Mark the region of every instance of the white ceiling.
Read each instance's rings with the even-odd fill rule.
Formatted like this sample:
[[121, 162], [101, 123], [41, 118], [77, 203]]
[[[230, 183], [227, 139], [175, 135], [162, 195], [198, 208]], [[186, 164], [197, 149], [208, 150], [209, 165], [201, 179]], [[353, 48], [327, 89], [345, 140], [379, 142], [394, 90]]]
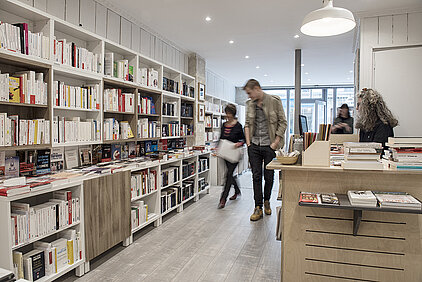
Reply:
[[[112, 4], [126, 12], [165, 38], [185, 49], [197, 53], [206, 59], [208, 68], [221, 75], [237, 86], [243, 85], [246, 80], [253, 77], [258, 79], [264, 85], [294, 85], [294, 50], [298, 48], [302, 49], [303, 73], [310, 73], [303, 76], [303, 84], [328, 84], [353, 83], [353, 77], [353, 46], [354, 30], [346, 34], [325, 38], [314, 38], [300, 34], [300, 28], [303, 18], [309, 12], [322, 6], [322, 0], [177, 0], [107, 0]], [[420, 5], [422, 0], [335, 0], [333, 5], [349, 9], [354, 13], [359, 12], [387, 10]], [[213, 19], [208, 23], [204, 20], [207, 15]], [[297, 40], [293, 37], [297, 34], [301, 35]], [[234, 40], [235, 44], [228, 44], [229, 40]], [[245, 59], [244, 55], [249, 55], [251, 59]]]

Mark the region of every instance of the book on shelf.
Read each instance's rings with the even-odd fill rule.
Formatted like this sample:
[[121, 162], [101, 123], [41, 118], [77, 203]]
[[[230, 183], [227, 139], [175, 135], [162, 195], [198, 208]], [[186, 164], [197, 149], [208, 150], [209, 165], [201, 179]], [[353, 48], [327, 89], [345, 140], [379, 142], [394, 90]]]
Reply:
[[7, 113], [0, 113], [0, 146], [22, 146], [29, 145], [48, 144], [50, 139], [49, 137], [50, 129], [50, 121], [43, 119], [28, 120], [20, 119], [18, 115], [7, 116]]
[[47, 242], [40, 241], [36, 241], [35, 243], [34, 241], [34, 248], [40, 250], [44, 252], [44, 258], [45, 264], [44, 262], [45, 268], [45, 275], [48, 276], [57, 273], [57, 251], [56, 247], [53, 247], [51, 243]]
[[6, 157], [5, 160], [5, 176], [6, 178], [10, 178], [19, 177], [19, 168], [20, 170], [19, 162], [19, 158], [18, 156], [15, 156], [11, 157]]
[[39, 175], [43, 174], [47, 174], [51, 172], [51, 166], [50, 168], [51, 162], [51, 153], [50, 149], [46, 149], [48, 150], [37, 150], [36, 159], [36, 174]]
[[120, 160], [121, 158], [121, 145], [119, 144], [112, 144], [111, 149], [112, 160]]
[[57, 147], [51, 149], [51, 155], [50, 162], [51, 172], [56, 172], [60, 171], [64, 169], [64, 147]]
[[305, 192], [300, 192], [299, 202], [308, 203], [319, 203], [319, 195], [317, 193]]
[[160, 122], [156, 121], [151, 121], [147, 118], [140, 118], [137, 123], [138, 137], [141, 138], [159, 138], [160, 136], [160, 131], [161, 125], [160, 127]]
[[77, 116], [72, 118], [68, 118], [61, 116], [53, 116], [53, 143], [65, 143], [88, 142], [101, 141], [101, 122], [95, 119], [88, 119], [84, 120]]
[[321, 199], [321, 203], [324, 204], [339, 205], [339, 200], [337, 196], [333, 193], [321, 193], [320, 195]]
[[161, 131], [162, 137], [169, 137], [178, 136], [180, 135], [179, 131], [180, 129], [179, 122], [177, 121], [173, 121], [168, 123], [162, 124], [162, 133]]
[[416, 199], [411, 195], [405, 192], [389, 192], [373, 191], [373, 193], [377, 199], [381, 208], [403, 208], [408, 209], [421, 210], [422, 207], [421, 202]]
[[23, 279], [25, 278], [24, 273], [23, 256], [22, 252], [18, 251], [13, 251], [12, 253], [12, 257], [14, 269], [15, 277], [18, 279]]
[[416, 145], [420, 147], [422, 147], [422, 137], [390, 137], [389, 136], [387, 145], [401, 145], [405, 147], [406, 147], [406, 144], [409, 147], [413, 147]]
[[23, 258], [23, 260], [25, 279], [31, 281], [36, 281], [41, 278], [45, 276], [45, 263], [44, 252], [41, 250], [35, 249], [27, 253], [23, 254], [22, 260]]
[[110, 52], [106, 52], [105, 54], [104, 67], [105, 75], [121, 79], [125, 81], [129, 81], [133, 82], [133, 66], [129, 66], [129, 61], [125, 59], [115, 61], [115, 58], [114, 53]]
[[96, 54], [84, 48], [77, 46], [74, 42], [69, 42], [65, 39], [58, 39], [58, 41], [54, 35], [53, 40], [53, 53], [54, 59], [56, 63], [73, 67], [89, 71], [96, 73], [101, 73], [102, 58], [100, 54]]
[[168, 77], [163, 77], [163, 90], [166, 91], [174, 93], [179, 93], [179, 82], [175, 81], [172, 79], [166, 78]]
[[81, 166], [87, 166], [92, 164], [92, 153], [90, 144], [85, 146], [80, 146], [79, 149], [79, 158]]
[[158, 89], [158, 84], [159, 74], [157, 70], [154, 70], [154, 68], [141, 68], [139, 69], [138, 70], [138, 81], [141, 85], [150, 87]]
[[65, 150], [65, 155], [66, 169], [71, 169], [75, 167], [78, 167], [78, 148], [76, 147], [66, 147]]
[[67, 85], [61, 81], [54, 81], [54, 105], [57, 107], [84, 109], [98, 110], [100, 107], [99, 103], [100, 101], [100, 85], [98, 84], [82, 86], [73, 86]]
[[347, 193], [349, 201], [352, 206], [369, 207], [376, 207], [377, 205], [377, 199], [374, 194], [370, 191], [355, 191], [351, 190], [347, 192]]
[[141, 114], [156, 114], [155, 104], [153, 98], [148, 96], [147, 97], [143, 96], [141, 96], [141, 93], [138, 93], [138, 113]]
[[136, 228], [142, 224], [148, 221], [148, 205], [145, 204], [144, 201], [136, 201], [131, 203], [131, 214], [132, 230]]
[[56, 249], [57, 257], [56, 255], [57, 261], [57, 271], [59, 271], [69, 265], [68, 253], [67, 246], [67, 239], [64, 238], [60, 238], [56, 240], [52, 242], [51, 243], [52, 247], [56, 248]]
[[11, 24], [0, 21], [0, 48], [27, 55], [35, 56], [41, 58], [45, 59], [49, 59], [50, 41], [48, 36], [44, 36], [43, 32], [34, 33], [29, 30], [28, 23], [19, 23]]
[[104, 89], [104, 111], [110, 111], [128, 113], [134, 113], [134, 94], [132, 93], [122, 93], [122, 89]]

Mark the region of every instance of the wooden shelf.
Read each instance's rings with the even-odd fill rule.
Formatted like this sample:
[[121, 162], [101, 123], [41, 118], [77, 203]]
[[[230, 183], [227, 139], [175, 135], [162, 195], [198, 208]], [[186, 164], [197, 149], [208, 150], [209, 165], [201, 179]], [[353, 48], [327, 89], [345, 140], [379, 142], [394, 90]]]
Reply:
[[183, 179], [182, 178], [182, 182], [190, 179], [196, 176], [196, 172], [195, 174], [189, 176]]
[[135, 140], [139, 141], [143, 141], [158, 140], [162, 138], [159, 137], [155, 137], [151, 138], [138, 138]]
[[174, 139], [181, 138], [181, 136], [169, 136], [165, 137], [161, 137], [160, 139]]
[[172, 116], [166, 115], [162, 115], [162, 118], [168, 118], [177, 119], [180, 117], [178, 116]]
[[136, 138], [131, 138], [129, 139], [125, 139], [109, 140], [104, 140], [103, 143], [106, 144], [113, 144], [127, 142], [135, 142], [136, 140]]
[[37, 144], [35, 145], [29, 145], [17, 146], [13, 146], [1, 147], [0, 145], [0, 150], [10, 151], [17, 150], [37, 150], [48, 149], [52, 146], [49, 144]]
[[136, 83], [117, 78], [112, 77], [108, 76], [104, 76], [104, 84], [112, 85], [117, 87], [128, 88], [132, 88], [134, 89], [138, 87], [138, 86]]
[[147, 117], [160, 117], [160, 115], [158, 114], [144, 114], [138, 113], [138, 116]]
[[12, 250], [15, 250], [20, 248], [38, 241], [48, 237], [54, 234], [56, 234], [62, 231], [78, 225], [80, 224], [80, 221], [73, 223], [70, 225], [66, 226], [42, 236], [37, 237], [30, 240], [24, 243], [19, 244], [12, 247]]
[[89, 112], [98, 113], [101, 111], [97, 109], [88, 109], [80, 108], [64, 107], [54, 106], [53, 109], [56, 110], [72, 111], [85, 112]]
[[206, 169], [206, 170], [199, 172], [198, 171], [198, 175], [201, 174], [208, 172], [209, 172], [210, 169]]
[[[40, 68], [47, 69], [51, 68], [52, 62], [49, 60], [33, 56], [7, 50], [3, 49], [0, 49], [0, 62], [21, 66], [25, 66], [31, 68]], [[3, 5], [3, 1], [1, 4]]]
[[181, 95], [180, 94], [181, 99], [186, 101], [190, 101], [194, 102], [195, 100], [195, 98], [187, 96]]
[[165, 96], [169, 98], [178, 99], [176, 100], [180, 99], [181, 95], [176, 93], [171, 92], [163, 90], [162, 92], [163, 96]]
[[136, 197], [131, 199], [131, 202], [137, 201], [149, 196], [155, 194], [158, 190], [159, 189], [155, 190], [147, 194]]
[[362, 211], [366, 211], [389, 212], [396, 213], [422, 214], [422, 210], [409, 209], [403, 208], [395, 208], [373, 207], [369, 207], [355, 206], [351, 204], [346, 194], [336, 194], [339, 200], [339, 205], [330, 204], [308, 203], [303, 202], [299, 202], [299, 206], [311, 207], [326, 208], [340, 209], [353, 210], [353, 236], [357, 236], [358, 230], [361, 222], [362, 216]]
[[182, 204], [177, 204], [177, 205], [167, 210], [163, 213], [162, 212], [162, 216], [164, 216], [180, 207], [181, 205]]
[[195, 118], [191, 117], [185, 117], [181, 116], [181, 119], [193, 120]]
[[122, 112], [116, 111], [104, 110], [104, 113], [107, 114], [116, 114], [129, 115], [133, 115], [136, 113], [132, 112]]
[[207, 185], [206, 187], [197, 193], [199, 195], [204, 193], [207, 192], [207, 191], [210, 187], [210, 185]]
[[146, 92], [156, 94], [162, 94], [162, 90], [160, 89], [147, 86], [146, 86], [139, 84], [137, 86], [139, 91], [144, 92]]
[[48, 107], [48, 105], [33, 104], [23, 103], [8, 102], [0, 101], [0, 105], [12, 106], [25, 107], [27, 107], [42, 108], [47, 109]]
[[160, 218], [160, 216], [155, 214], [154, 215], [150, 217], [151, 216], [148, 216], [148, 220], [145, 222], [141, 224], [137, 227], [133, 229], [132, 230], [132, 234], [137, 232], [138, 231], [142, 229], [148, 225], [154, 222]]
[[60, 75], [81, 80], [88, 81], [101, 81], [102, 79], [102, 75], [101, 73], [97, 73], [90, 71], [66, 65], [63, 65], [58, 63], [54, 63], [53, 69], [54, 73]]
[[85, 263], [85, 260], [80, 260], [73, 264], [59, 270], [58, 272], [48, 276], [45, 276], [41, 278], [38, 280], [36, 281], [43, 282], [50, 282], [55, 280], [61, 276], [74, 269]]
[[183, 201], [182, 200], [182, 204], [184, 204], [190, 201], [195, 198], [195, 194], [194, 196], [190, 197], [187, 199]]
[[103, 142], [99, 141], [87, 141], [81, 142], [83, 141], [79, 141], [77, 142], [73, 142], [57, 143], [53, 143], [52, 147], [56, 147], [73, 146], [92, 145], [100, 144]]

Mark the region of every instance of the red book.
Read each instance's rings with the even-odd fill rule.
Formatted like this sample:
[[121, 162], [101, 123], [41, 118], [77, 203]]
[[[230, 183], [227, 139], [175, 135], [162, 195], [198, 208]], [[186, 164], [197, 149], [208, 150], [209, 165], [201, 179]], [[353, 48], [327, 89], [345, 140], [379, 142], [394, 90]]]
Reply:
[[126, 95], [124, 94], [122, 94], [122, 107], [121, 105], [122, 109], [122, 112], [126, 112], [125, 105], [126, 101], [125, 103], [126, 97]]
[[28, 39], [28, 25], [27, 23], [23, 23], [24, 33], [25, 37], [24, 41], [25, 39], [25, 49], [26, 55], [29, 55]]
[[299, 202], [312, 203], [318, 203], [318, 195], [316, 193], [302, 192], [301, 191]]
[[30, 186], [28, 185], [17, 185], [19, 186], [14, 186], [10, 187], [0, 186], [0, 196], [5, 196], [5, 197], [23, 194], [29, 192], [30, 192]]
[[118, 89], [118, 111], [121, 112], [122, 110], [122, 96], [121, 89]]
[[70, 191], [65, 191], [61, 190], [63, 191], [57, 191], [53, 192], [53, 198], [62, 200], [67, 201], [68, 201], [68, 217], [69, 225], [73, 224], [72, 223], [72, 192]]

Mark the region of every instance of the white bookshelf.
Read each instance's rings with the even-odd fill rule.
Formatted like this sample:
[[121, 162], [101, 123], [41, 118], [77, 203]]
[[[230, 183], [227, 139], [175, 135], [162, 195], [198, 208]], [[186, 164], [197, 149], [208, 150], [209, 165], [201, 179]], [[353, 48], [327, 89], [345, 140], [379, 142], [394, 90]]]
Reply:
[[[44, 277], [38, 281], [52, 281], [66, 273], [77, 268], [76, 275], [84, 275], [85, 250], [84, 227], [84, 216], [83, 207], [84, 203], [83, 192], [83, 186], [82, 181], [74, 181], [71, 183], [52, 183], [49, 188], [11, 197], [0, 197], [0, 224], [5, 227], [0, 234], [0, 253], [2, 254], [0, 257], [0, 267], [13, 271], [13, 261], [12, 252], [18, 250], [24, 253], [33, 249], [32, 244], [37, 241], [46, 241], [51, 242], [60, 237], [59, 233], [64, 230], [71, 229], [76, 229], [81, 235], [82, 259], [73, 264], [68, 266], [49, 276]], [[72, 198], [76, 197], [79, 198], [80, 208], [80, 220], [76, 222], [44, 235], [36, 237], [18, 245], [12, 244], [11, 215], [11, 202], [21, 202], [28, 203], [32, 206], [44, 203], [45, 202], [52, 198], [52, 192], [61, 190], [72, 190]]]

